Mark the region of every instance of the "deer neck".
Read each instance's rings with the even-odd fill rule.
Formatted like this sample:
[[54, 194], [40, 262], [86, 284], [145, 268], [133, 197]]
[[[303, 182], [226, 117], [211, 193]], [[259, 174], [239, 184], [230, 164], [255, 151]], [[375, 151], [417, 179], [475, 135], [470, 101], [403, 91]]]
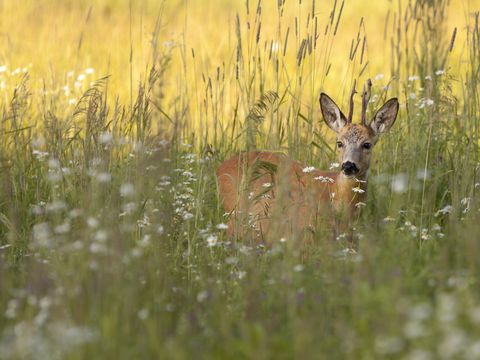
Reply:
[[336, 193], [334, 197], [334, 202], [339, 206], [344, 206], [354, 208], [360, 206], [358, 203], [363, 203], [366, 198], [366, 193], [368, 184], [366, 175], [358, 178], [345, 176], [342, 171], [337, 175], [336, 184]]

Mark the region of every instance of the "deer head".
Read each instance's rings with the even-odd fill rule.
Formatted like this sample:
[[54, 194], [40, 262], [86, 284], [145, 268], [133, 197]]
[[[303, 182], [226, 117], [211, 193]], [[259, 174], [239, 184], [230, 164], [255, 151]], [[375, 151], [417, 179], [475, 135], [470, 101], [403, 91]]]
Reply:
[[337, 145], [339, 156], [339, 160], [343, 174], [348, 177], [356, 177], [360, 178], [365, 177], [370, 165], [370, 161], [373, 149], [380, 135], [387, 132], [391, 128], [395, 121], [399, 108], [399, 103], [397, 98], [392, 98], [385, 103], [377, 112], [369, 124], [367, 124], [366, 117], [366, 111], [371, 91], [371, 81], [367, 80], [367, 87], [363, 89], [361, 123], [357, 124], [352, 124], [353, 106], [353, 97], [355, 93], [355, 83], [351, 92], [349, 116], [347, 119], [337, 105], [329, 96], [324, 93], [320, 94], [320, 105], [323, 117], [326, 123], [337, 135]]

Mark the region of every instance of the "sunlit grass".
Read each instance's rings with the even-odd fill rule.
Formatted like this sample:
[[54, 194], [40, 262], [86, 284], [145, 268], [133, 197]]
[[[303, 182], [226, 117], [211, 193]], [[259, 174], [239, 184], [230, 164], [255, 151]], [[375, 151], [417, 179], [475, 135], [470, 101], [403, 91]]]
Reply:
[[[240, 1], [165, 2], [149, 1], [31, 1], [1, 3], [0, 100], [0, 358], [81, 358], [323, 358], [480, 359], [480, 318], [478, 217], [479, 159], [479, 1], [453, 1], [446, 8], [444, 1], [378, 2], [338, 2], [272, 2], [262, 4]], [[326, 91], [346, 110], [348, 96], [355, 78], [358, 90], [368, 77], [374, 82], [369, 114], [387, 97], [398, 96], [402, 107], [396, 125], [376, 149], [369, 180], [368, 198], [354, 232], [360, 246], [355, 251], [342, 235], [335, 242], [328, 231], [317, 231], [312, 244], [301, 244], [283, 235], [269, 247], [247, 238], [234, 241], [226, 236], [227, 217], [218, 199], [215, 172], [222, 160], [244, 149], [267, 148], [287, 153], [310, 167], [328, 168], [335, 159], [332, 139], [322, 122], [318, 105], [319, 92]], [[267, 105], [257, 112], [259, 98]]]

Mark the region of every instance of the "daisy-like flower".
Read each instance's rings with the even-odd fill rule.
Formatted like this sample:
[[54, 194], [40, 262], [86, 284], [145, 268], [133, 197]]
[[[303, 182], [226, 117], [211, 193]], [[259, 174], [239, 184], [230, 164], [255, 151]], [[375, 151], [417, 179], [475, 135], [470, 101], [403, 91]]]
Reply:
[[224, 223], [221, 223], [219, 224], [215, 227], [219, 230], [224, 230], [228, 229], [228, 225]]
[[453, 209], [453, 206], [451, 205], [446, 205], [445, 207], [441, 209], [436, 212], [435, 217], [437, 217], [441, 215], [446, 215], [451, 213]]
[[218, 239], [217, 235], [211, 234], [206, 238], [207, 244], [208, 247], [212, 247], [216, 245], [218, 241]]
[[312, 166], [308, 166], [302, 169], [303, 173], [309, 173], [314, 171], [315, 169], [316, 168]]
[[335, 182], [333, 178], [321, 176], [317, 176], [319, 177], [314, 177], [314, 179], [324, 183], [333, 183]]
[[362, 189], [358, 187], [354, 187], [353, 189], [352, 187], [352, 191], [355, 193], [361, 194], [365, 193], [365, 190]]

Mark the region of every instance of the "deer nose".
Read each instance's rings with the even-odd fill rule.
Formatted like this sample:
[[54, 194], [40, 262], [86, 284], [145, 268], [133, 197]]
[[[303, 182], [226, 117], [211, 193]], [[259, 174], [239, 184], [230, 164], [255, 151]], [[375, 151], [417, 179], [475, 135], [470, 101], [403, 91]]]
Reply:
[[347, 175], [353, 175], [358, 173], [359, 171], [359, 170], [355, 163], [348, 161], [347, 161], [342, 164], [342, 171]]

